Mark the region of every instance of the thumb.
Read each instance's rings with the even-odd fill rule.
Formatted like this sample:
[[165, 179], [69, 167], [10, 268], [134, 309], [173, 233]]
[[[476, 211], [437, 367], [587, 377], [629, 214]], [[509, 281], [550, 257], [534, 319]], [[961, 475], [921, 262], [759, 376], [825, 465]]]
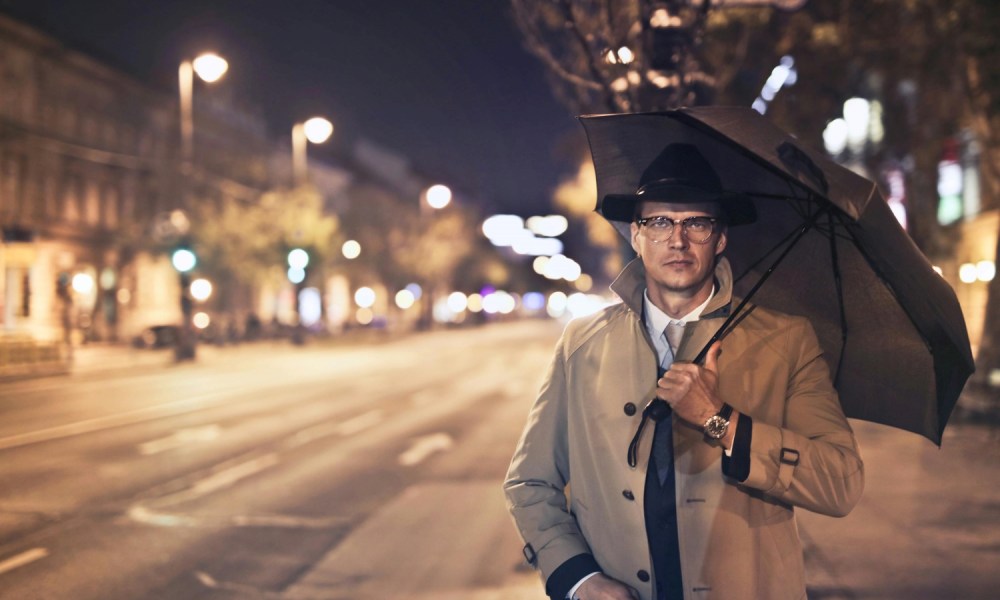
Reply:
[[718, 358], [721, 353], [721, 341], [715, 341], [712, 345], [706, 355], [704, 366], [705, 369], [717, 374], [718, 372]]

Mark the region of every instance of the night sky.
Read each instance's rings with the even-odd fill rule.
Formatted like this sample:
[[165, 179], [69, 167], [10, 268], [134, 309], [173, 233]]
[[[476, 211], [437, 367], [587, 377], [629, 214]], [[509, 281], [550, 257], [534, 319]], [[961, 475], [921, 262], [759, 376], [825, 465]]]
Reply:
[[534, 214], [550, 210], [551, 192], [561, 179], [576, 172], [575, 163], [555, 149], [582, 133], [574, 116], [551, 96], [541, 64], [524, 49], [505, 0], [175, 0], [160, 2], [133, 0], [0, 0], [0, 11], [24, 21], [166, 93], [176, 93], [176, 73], [179, 62], [211, 48], [228, 59], [231, 69], [219, 84], [242, 103], [263, 109], [273, 139], [288, 135], [293, 123], [318, 114], [333, 120], [336, 130], [329, 148], [310, 146], [310, 156], [343, 153], [362, 137], [409, 157], [417, 169], [481, 200], [484, 210]]

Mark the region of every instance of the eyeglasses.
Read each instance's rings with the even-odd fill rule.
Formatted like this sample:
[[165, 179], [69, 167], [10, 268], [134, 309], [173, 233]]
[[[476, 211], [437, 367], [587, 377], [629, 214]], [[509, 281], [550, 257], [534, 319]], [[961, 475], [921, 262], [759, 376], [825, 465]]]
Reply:
[[714, 232], [719, 219], [710, 217], [699, 216], [676, 220], [664, 216], [636, 217], [636, 222], [645, 232], [646, 237], [652, 242], [657, 243], [668, 241], [671, 237], [677, 224], [681, 225], [681, 232], [686, 239], [693, 243], [702, 244], [707, 243]]

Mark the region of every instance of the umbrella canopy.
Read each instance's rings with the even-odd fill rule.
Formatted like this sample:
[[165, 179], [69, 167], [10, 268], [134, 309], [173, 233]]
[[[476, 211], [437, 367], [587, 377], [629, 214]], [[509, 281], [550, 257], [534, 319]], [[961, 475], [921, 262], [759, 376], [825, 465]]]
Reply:
[[[875, 184], [807, 148], [750, 108], [702, 107], [667, 112], [586, 116], [581, 118], [589, 140], [596, 171], [599, 204], [609, 194], [634, 194], [644, 168], [670, 143], [694, 144], [719, 173], [724, 191], [753, 198], [758, 214], [756, 223], [729, 228], [727, 254], [736, 277], [736, 296], [751, 296], [754, 304], [810, 318], [825, 352], [846, 415], [915, 432], [940, 445], [942, 432], [974, 364], [965, 324], [957, 298], [898, 223]], [[624, 237], [629, 238], [628, 222], [610, 221]]]

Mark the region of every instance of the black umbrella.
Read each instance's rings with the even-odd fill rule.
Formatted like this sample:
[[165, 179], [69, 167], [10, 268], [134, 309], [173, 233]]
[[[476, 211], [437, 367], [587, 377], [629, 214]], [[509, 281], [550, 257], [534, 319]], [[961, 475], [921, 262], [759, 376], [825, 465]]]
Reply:
[[[727, 253], [736, 278], [736, 295], [753, 301], [735, 312], [720, 334], [738, 325], [739, 316], [755, 304], [810, 318], [824, 349], [846, 415], [915, 432], [940, 445], [943, 430], [974, 365], [964, 320], [955, 294], [902, 229], [875, 184], [807, 148], [750, 108], [704, 107], [656, 113], [587, 116], [580, 118], [588, 135], [596, 171], [599, 201], [609, 194], [634, 194], [643, 169], [670, 143], [694, 144], [721, 175], [723, 190], [753, 197], [759, 216], [756, 223], [730, 228]], [[628, 223], [611, 222], [628, 239]]]

